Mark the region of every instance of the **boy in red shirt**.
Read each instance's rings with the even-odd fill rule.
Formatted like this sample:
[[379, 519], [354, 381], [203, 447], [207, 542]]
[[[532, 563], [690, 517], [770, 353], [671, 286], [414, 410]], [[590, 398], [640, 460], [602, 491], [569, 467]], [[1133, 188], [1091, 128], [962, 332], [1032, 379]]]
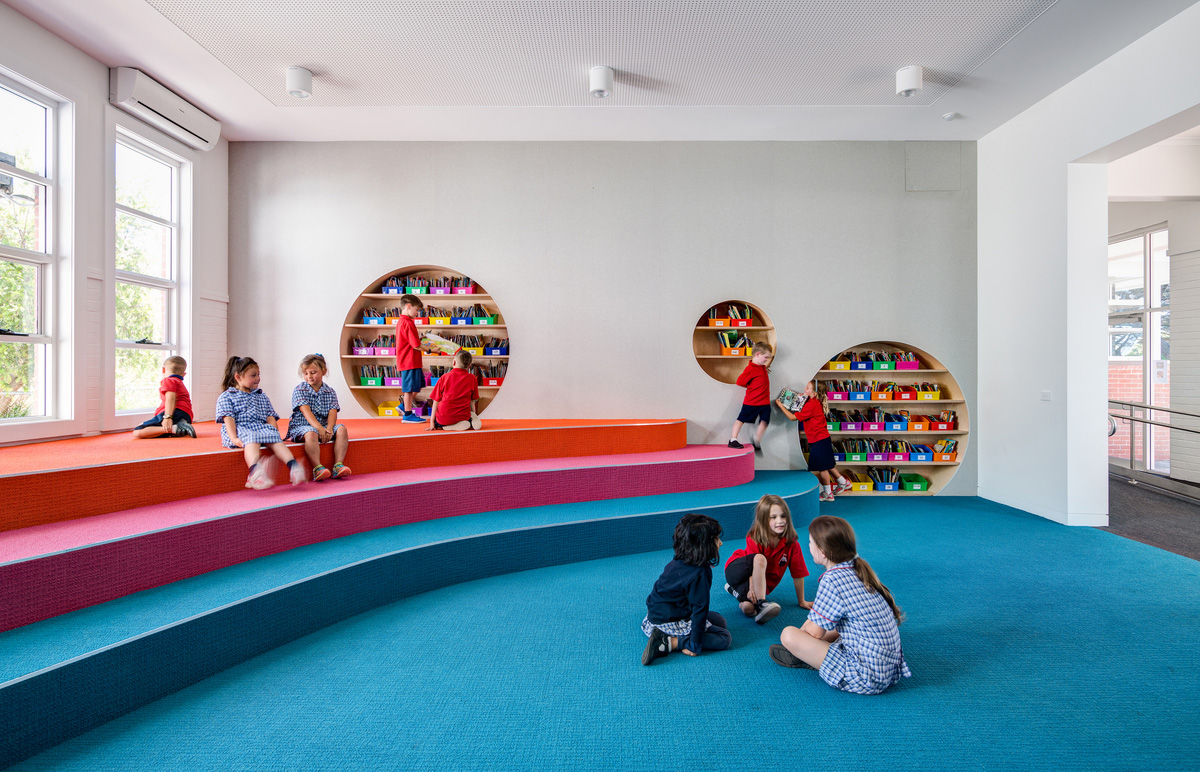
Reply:
[[426, 384], [423, 370], [420, 337], [413, 319], [419, 316], [425, 305], [418, 296], [406, 294], [400, 298], [401, 313], [396, 326], [397, 368], [400, 374], [403, 405], [403, 422], [420, 423], [424, 420], [412, 412], [413, 401], [416, 395]]
[[469, 370], [472, 359], [470, 352], [460, 349], [455, 355], [452, 369], [437, 380], [430, 398], [433, 403], [428, 431], [441, 430], [457, 431], [470, 429], [475, 430], [481, 428], [481, 422], [475, 412], [475, 403], [479, 399], [478, 382], [476, 378]]
[[133, 438], [176, 437], [197, 437], [196, 433], [191, 424], [193, 413], [190, 395], [183, 379], [186, 374], [186, 360], [180, 356], [172, 356], [164, 360], [162, 371], [165, 376], [159, 386], [160, 404], [154, 417], [144, 422], [134, 429]]
[[736, 381], [737, 385], [746, 388], [746, 392], [741, 410], [733, 427], [732, 436], [728, 443], [729, 448], [740, 449], [744, 447], [738, 440], [738, 436], [744, 423], [754, 423], [757, 419], [758, 425], [753, 443], [756, 449], [761, 448], [761, 440], [769, 423], [771, 414], [771, 403], [768, 365], [772, 357], [771, 349], [765, 342], [754, 343], [751, 360]]

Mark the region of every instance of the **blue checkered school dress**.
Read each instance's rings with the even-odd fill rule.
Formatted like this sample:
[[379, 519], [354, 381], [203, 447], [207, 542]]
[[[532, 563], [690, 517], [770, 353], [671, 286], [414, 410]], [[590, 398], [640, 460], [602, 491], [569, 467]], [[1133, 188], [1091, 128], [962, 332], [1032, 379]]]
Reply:
[[268, 397], [259, 388], [252, 392], [247, 392], [231, 387], [218, 397], [216, 409], [216, 420], [221, 426], [222, 446], [229, 448], [235, 447], [223, 422], [224, 416], [234, 416], [238, 437], [245, 443], [258, 443], [266, 445], [283, 442], [278, 430], [266, 422], [267, 417], [279, 418]]
[[912, 677], [903, 655], [897, 623], [890, 606], [881, 594], [869, 591], [856, 574], [852, 560], [832, 566], [822, 574], [815, 601], [807, 619], [825, 630], [837, 630], [839, 639], [832, 643], [819, 671], [822, 679], [836, 688], [859, 694], [878, 694], [904, 677]]
[[288, 440], [302, 440], [304, 434], [317, 431], [316, 427], [309, 424], [300, 408], [303, 405], [308, 405], [317, 420], [322, 424], [327, 424], [329, 412], [333, 410], [341, 411], [336, 392], [324, 382], [316, 392], [307, 382], [302, 382], [294, 388], [291, 399], [292, 411], [288, 427]]

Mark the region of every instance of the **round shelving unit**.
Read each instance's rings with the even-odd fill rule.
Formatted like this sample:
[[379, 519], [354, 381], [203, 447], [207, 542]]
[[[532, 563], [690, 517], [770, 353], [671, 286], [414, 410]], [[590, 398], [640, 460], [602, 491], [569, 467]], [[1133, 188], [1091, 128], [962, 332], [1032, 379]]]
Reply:
[[[929, 421], [929, 428], [910, 429], [914, 423], [921, 424], [920, 418], [909, 423], [904, 431], [831, 430], [836, 453], [840, 453], [839, 442], [848, 439], [881, 440], [902, 440], [914, 445], [934, 446], [938, 440], [948, 439], [957, 441], [953, 460], [938, 460], [940, 456], [935, 453], [929, 461], [851, 460], [836, 462], [840, 470], [853, 472], [861, 479], [866, 479], [867, 467], [890, 467], [898, 469], [901, 474], [918, 474], [928, 481], [928, 491], [852, 491], [848, 495], [902, 496], [935, 494], [944, 488], [957, 471], [966, 452], [970, 431], [969, 413], [962, 389], [953, 376], [938, 359], [918, 348], [895, 341], [874, 341], [852, 347], [838, 355], [871, 352], [911, 352], [917, 356], [918, 369], [871, 370], [850, 370], [832, 369], [835, 357], [813, 376], [827, 391], [831, 381], [877, 381], [902, 387], [928, 383], [938, 386], [937, 399], [921, 399], [919, 391], [915, 400], [896, 399], [897, 393], [871, 391], [866, 399], [826, 400], [827, 410], [863, 410], [875, 407], [895, 416], [906, 410], [911, 418], [928, 415], [936, 419], [943, 409], [955, 411], [955, 421], [951, 428], [938, 430], [938, 421]], [[893, 398], [884, 400], [885, 394]]]
[[[369, 284], [358, 297], [346, 315], [340, 342], [340, 355], [343, 374], [357, 402], [372, 416], [378, 416], [381, 403], [401, 400], [401, 391], [398, 385], [362, 385], [360, 368], [364, 366], [395, 366], [396, 354], [354, 354], [353, 342], [355, 338], [363, 339], [369, 344], [380, 335], [395, 335], [396, 323], [372, 324], [364, 322], [364, 311], [371, 308], [381, 310], [399, 307], [401, 294], [384, 293], [383, 285], [392, 276], [415, 276], [430, 279], [442, 278], [465, 279], [465, 274], [445, 267], [429, 265], [413, 265], [391, 271]], [[491, 296], [479, 284], [473, 284], [469, 294], [433, 294], [432, 288], [420, 296], [426, 306], [448, 310], [479, 304], [484, 307], [491, 322], [486, 324], [452, 325], [417, 324], [419, 333], [433, 332], [444, 337], [470, 335], [507, 340], [508, 334], [504, 319]], [[481, 384], [477, 412], [482, 413], [501, 388], [504, 380], [487, 377]], [[506, 347], [503, 354], [474, 355], [472, 365], [482, 367], [507, 366], [509, 351]], [[423, 369], [428, 373], [431, 367], [452, 367], [452, 357], [427, 355], [423, 356]], [[433, 390], [428, 385], [418, 394], [418, 400], [425, 401]]]
[[[717, 334], [724, 332], [743, 334], [753, 342], [765, 342], [776, 352], [776, 331], [769, 318], [758, 306], [741, 300], [728, 300], [717, 303], [705, 310], [696, 323], [693, 332], [693, 352], [700, 367], [711, 377], [723, 383], [734, 384], [750, 359], [750, 353], [746, 351], [731, 355], [722, 353], [723, 348]], [[737, 309], [742, 318], [736, 319], [730, 316], [730, 307]], [[749, 319], [745, 318], [745, 309], [751, 310]], [[713, 319], [710, 313], [715, 309], [718, 317]], [[719, 327], [712, 322], [720, 322]]]

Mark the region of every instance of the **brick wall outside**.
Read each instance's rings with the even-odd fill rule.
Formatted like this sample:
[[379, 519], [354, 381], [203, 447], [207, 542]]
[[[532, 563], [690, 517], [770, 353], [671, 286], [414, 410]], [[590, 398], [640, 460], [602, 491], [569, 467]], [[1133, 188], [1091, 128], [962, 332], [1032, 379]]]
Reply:
[[[1143, 402], [1143, 369], [1141, 363], [1109, 362], [1108, 398], [1134, 402]], [[1129, 459], [1129, 422], [1117, 419], [1117, 434], [1109, 438], [1109, 457], [1121, 459]], [[1156, 468], [1163, 472], [1169, 469], [1170, 455], [1170, 430], [1154, 428], [1153, 435]], [[1167, 382], [1154, 384], [1152, 404], [1170, 408], [1169, 366]], [[1136, 460], [1143, 461], [1143, 452], [1140, 427], [1134, 430]], [[1155, 421], [1170, 422], [1169, 414], [1157, 413], [1150, 417]], [[1124, 412], [1115, 407], [1109, 412]]]

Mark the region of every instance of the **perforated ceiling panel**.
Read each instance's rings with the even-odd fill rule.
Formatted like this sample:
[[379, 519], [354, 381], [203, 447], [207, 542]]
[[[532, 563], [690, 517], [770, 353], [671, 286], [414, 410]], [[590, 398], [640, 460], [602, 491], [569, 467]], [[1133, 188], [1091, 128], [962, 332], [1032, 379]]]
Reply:
[[[1054, 4], [1055, 0], [772, 0], [608, 0], [460, 0], [340, 2], [336, 0], [146, 0], [152, 6], [272, 102], [280, 106], [360, 106], [797, 105], [929, 105]], [[314, 71], [314, 97], [301, 103], [284, 93], [284, 69], [295, 64]], [[587, 94], [587, 69], [602, 63], [616, 70], [616, 89], [609, 100], [595, 100]], [[895, 70], [910, 63], [925, 66], [925, 89], [907, 100], [894, 94]]]

